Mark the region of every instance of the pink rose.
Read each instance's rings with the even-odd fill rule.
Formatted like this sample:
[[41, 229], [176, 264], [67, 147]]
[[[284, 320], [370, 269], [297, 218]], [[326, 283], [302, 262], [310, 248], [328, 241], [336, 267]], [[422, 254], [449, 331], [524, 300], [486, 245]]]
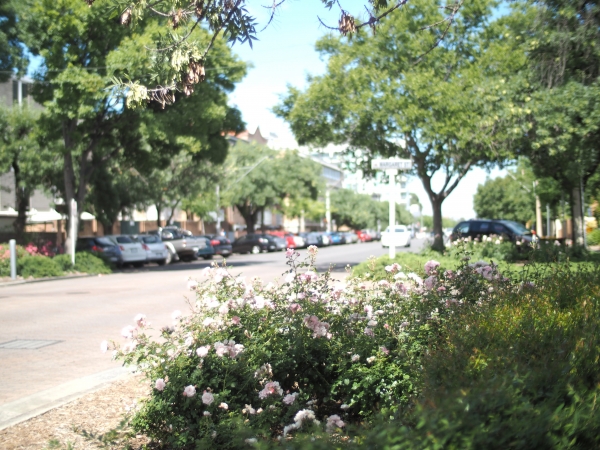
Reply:
[[189, 385], [184, 388], [183, 396], [191, 398], [191, 397], [195, 396], [196, 392], [196, 390], [194, 386], [193, 385]]
[[[164, 379], [160, 378], [156, 380], [155, 385], [155, 389], [157, 389], [159, 391], [163, 391], [166, 385]], [[185, 392], [184, 390], [184, 395], [186, 395]]]
[[204, 391], [203, 395], [202, 396], [202, 402], [207, 405], [209, 405], [213, 403], [214, 401], [214, 396], [210, 392]]

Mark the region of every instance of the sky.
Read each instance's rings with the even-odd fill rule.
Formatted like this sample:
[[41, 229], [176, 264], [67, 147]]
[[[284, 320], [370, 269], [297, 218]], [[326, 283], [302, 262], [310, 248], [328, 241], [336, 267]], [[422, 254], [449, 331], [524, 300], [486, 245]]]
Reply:
[[[230, 96], [230, 104], [239, 108], [249, 131], [253, 132], [259, 126], [263, 135], [273, 141], [272, 133], [277, 135], [277, 147], [297, 148], [294, 137], [286, 123], [274, 115], [271, 110], [279, 101], [281, 95], [286, 93], [288, 85], [305, 89], [307, 75], [320, 75], [326, 71], [326, 61], [322, 61], [314, 48], [315, 42], [330, 31], [319, 23], [319, 17], [328, 26], [336, 26], [339, 15], [339, 7], [328, 11], [319, 0], [286, 0], [271, 23], [264, 31], [258, 33], [259, 40], [254, 43], [252, 49], [246, 44], [233, 46], [233, 50], [243, 60], [252, 63], [247, 76]], [[503, 175], [504, 171], [494, 170], [488, 175], [484, 170], [476, 168], [468, 174], [443, 204], [443, 215], [454, 219], [475, 217], [473, 206], [473, 196], [479, 184], [483, 184], [488, 176], [492, 178]], [[257, 30], [262, 30], [269, 20], [270, 10], [260, 5], [269, 4], [267, 0], [249, 0], [249, 10], [256, 18], [258, 23]], [[413, 175], [409, 180], [408, 189], [418, 196], [423, 207], [423, 214], [432, 215], [431, 204], [419, 179]], [[341, 0], [342, 7], [350, 13], [360, 17], [364, 12], [365, 0]], [[433, 179], [433, 189], [440, 189], [443, 183], [443, 174]]]

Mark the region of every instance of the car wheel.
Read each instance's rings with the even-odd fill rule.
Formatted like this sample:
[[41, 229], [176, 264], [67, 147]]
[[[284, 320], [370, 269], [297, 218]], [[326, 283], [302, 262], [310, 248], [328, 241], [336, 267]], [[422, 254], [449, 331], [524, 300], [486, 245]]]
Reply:
[[144, 266], [144, 262], [137, 262], [132, 265], [136, 268], [142, 268]]
[[204, 255], [203, 257], [205, 260], [209, 260], [213, 259], [213, 255]]
[[251, 252], [253, 254], [257, 254], [261, 253], [261, 250], [259, 246], [256, 245], [252, 247]]
[[167, 264], [167, 259], [162, 259], [164, 260], [159, 260], [155, 262], [160, 266], [164, 266], [163, 265]]

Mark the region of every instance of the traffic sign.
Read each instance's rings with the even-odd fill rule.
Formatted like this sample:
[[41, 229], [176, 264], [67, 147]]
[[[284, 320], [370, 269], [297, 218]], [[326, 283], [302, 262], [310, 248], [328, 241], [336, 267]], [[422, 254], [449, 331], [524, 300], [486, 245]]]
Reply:
[[409, 159], [395, 159], [373, 159], [371, 165], [372, 169], [377, 170], [388, 170], [392, 169], [401, 170], [410, 170], [412, 167], [412, 161]]

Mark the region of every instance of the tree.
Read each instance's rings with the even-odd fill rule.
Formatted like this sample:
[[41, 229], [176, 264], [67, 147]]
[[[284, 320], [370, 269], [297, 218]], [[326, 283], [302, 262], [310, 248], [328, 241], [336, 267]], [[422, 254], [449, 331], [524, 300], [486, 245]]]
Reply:
[[[320, 41], [316, 48], [329, 59], [327, 75], [312, 78], [305, 93], [293, 88], [274, 111], [289, 122], [299, 143], [322, 145], [332, 143], [348, 145], [348, 152], [366, 151], [368, 157], [362, 160], [362, 168], [367, 174], [370, 170], [370, 158], [396, 156], [412, 158], [415, 172], [420, 178], [432, 204], [435, 236], [433, 247], [443, 251], [442, 203], [472, 167], [502, 161], [507, 157], [506, 144], [510, 139], [500, 134], [505, 130], [497, 124], [504, 119], [503, 100], [502, 73], [496, 68], [506, 71], [502, 43], [485, 33], [492, 2], [480, 1], [464, 6], [456, 17], [454, 26], [443, 33], [431, 28], [415, 35], [415, 31], [443, 18], [439, 12], [443, 5], [431, 0], [407, 5], [408, 14], [389, 17], [381, 25], [378, 33], [373, 36], [356, 36], [349, 44], [330, 37]], [[446, 174], [443, 188], [436, 192], [431, 185], [431, 178], [438, 170]], [[422, 56], [443, 38], [445, 44]]]
[[0, 4], [0, 83], [9, 79], [13, 73], [18, 76], [24, 73], [27, 66], [27, 60], [24, 56], [24, 48], [19, 35], [19, 23], [17, 19], [17, 0], [3, 0]]
[[600, 149], [597, 144], [600, 137], [600, 113], [598, 76], [600, 72], [600, 11], [598, 2], [553, 0], [545, 0], [534, 3], [517, 3], [512, 14], [503, 21], [505, 41], [512, 43], [511, 53], [520, 64], [516, 65], [511, 79], [514, 104], [525, 112], [515, 122], [526, 125], [519, 144], [515, 146], [515, 153], [530, 158], [536, 176], [556, 179], [560, 184], [562, 190], [570, 195], [571, 216], [574, 220], [573, 232], [575, 242], [583, 243], [583, 204], [582, 193], [600, 165]]
[[[226, 152], [225, 126], [233, 113], [226, 103], [226, 94], [245, 73], [245, 65], [234, 58], [221, 40], [216, 40], [213, 44], [215, 59], [205, 66], [212, 69], [197, 94], [203, 101], [201, 110], [194, 109], [199, 103], [182, 102], [182, 110], [164, 111], [153, 109], [146, 111], [135, 111], [126, 107], [127, 96], [111, 89], [116, 73], [141, 77], [152, 64], [152, 55], [144, 49], [157, 33], [160, 25], [149, 22], [135, 34], [106, 16], [101, 10], [87, 7], [81, 0], [30, 0], [20, 8], [20, 18], [25, 30], [24, 39], [30, 51], [43, 57], [45, 62], [37, 77], [35, 98], [46, 107], [43, 116], [48, 137], [62, 141], [61, 152], [63, 179], [59, 189], [68, 205], [73, 200], [84, 206], [91, 178], [96, 170], [114, 158], [119, 157], [129, 161], [146, 159], [160, 162], [161, 157], [149, 156], [156, 152], [162, 154], [162, 164], [181, 150], [180, 139], [184, 136], [195, 139], [194, 146], [199, 158]], [[193, 38], [205, 42], [210, 38], [202, 29], [196, 29]], [[203, 123], [195, 120], [211, 114], [214, 119]], [[72, 238], [68, 236], [68, 245], [72, 245]]]
[[24, 107], [16, 107], [0, 109], [0, 169], [3, 173], [10, 170], [14, 176], [14, 189], [17, 217], [13, 225], [17, 239], [22, 239], [25, 229], [30, 198], [34, 190], [42, 186], [42, 181], [46, 173], [50, 170], [53, 163], [48, 156], [48, 151], [40, 146], [38, 141], [39, 129], [39, 113]]
[[[535, 195], [539, 196], [542, 203], [547, 204], [554, 208], [558, 206], [561, 199], [560, 186], [554, 178], [545, 178], [537, 180], [528, 161], [521, 160], [517, 168], [510, 170], [509, 175], [486, 180], [485, 184], [479, 185], [474, 196], [474, 209], [478, 217], [483, 218], [512, 220], [517, 222], [524, 223], [535, 220]], [[538, 181], [534, 195], [534, 181]]]
[[[105, 3], [86, 0], [88, 5], [101, 8], [105, 15], [119, 16], [122, 26], [143, 24], [152, 17], [161, 19], [162, 31], [155, 35], [151, 47], [155, 49], [156, 58], [150, 72], [153, 85], [140, 82], [140, 78], [127, 76], [116, 79], [116, 87], [129, 91], [130, 105], [139, 106], [151, 99], [163, 104], [175, 102], [175, 91], [181, 91], [190, 96], [196, 85], [204, 80], [206, 63], [210, 58], [209, 54], [218, 36], [222, 35], [230, 43], [247, 43], [251, 46], [257, 35], [255, 19], [248, 12], [246, 0], [157, 0], [150, 3], [144, 0], [111, 0]], [[321, 0], [325, 7], [330, 9], [334, 6], [340, 6], [340, 19], [338, 25], [330, 28], [346, 36], [368, 27], [374, 30], [381, 19], [399, 8], [404, 7], [407, 1], [373, 0], [365, 1], [366, 17], [363, 22], [343, 9], [339, 1]], [[434, 28], [445, 29], [449, 28], [461, 3], [444, 6], [447, 16], [438, 22], [429, 25]], [[193, 31], [199, 28], [206, 29], [211, 39], [203, 41], [193, 40]], [[270, 22], [279, 8], [284, 4], [286, 0], [271, 3], [272, 13]]]
[[248, 232], [253, 232], [260, 214], [268, 208], [284, 209], [286, 202], [296, 202], [301, 199], [309, 199], [316, 200], [323, 186], [321, 175], [321, 165], [307, 158], [303, 158], [296, 151], [287, 151], [277, 152], [261, 146], [238, 142], [231, 148], [229, 157], [225, 164], [228, 176], [224, 183], [225, 187], [222, 192], [224, 202], [236, 207], [246, 222]]

